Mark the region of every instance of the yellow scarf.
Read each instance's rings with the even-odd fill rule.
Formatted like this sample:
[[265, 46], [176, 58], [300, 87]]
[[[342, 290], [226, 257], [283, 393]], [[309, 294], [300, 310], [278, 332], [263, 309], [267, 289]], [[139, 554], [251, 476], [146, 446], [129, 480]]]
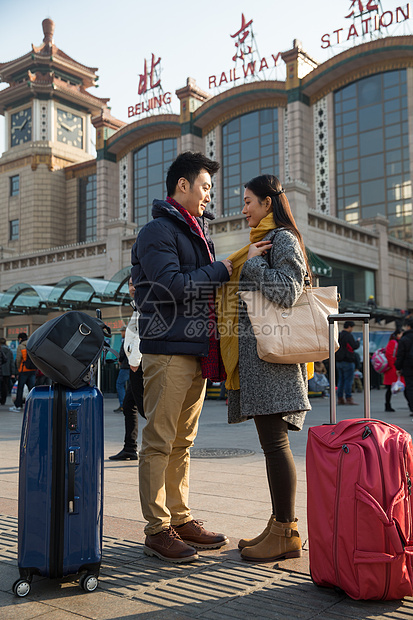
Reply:
[[216, 302], [218, 329], [220, 336], [220, 349], [227, 376], [226, 385], [227, 389], [236, 390], [240, 388], [239, 379], [239, 357], [237, 327], [238, 321], [238, 307], [239, 299], [237, 294], [239, 281], [242, 268], [247, 258], [250, 244], [262, 240], [265, 235], [276, 227], [272, 212], [261, 220], [258, 226], [250, 229], [250, 243], [239, 250], [230, 255], [228, 259], [232, 261], [233, 271], [229, 282], [218, 289], [216, 296]]
[[[250, 243], [227, 257], [232, 261], [233, 269], [230, 281], [218, 289], [216, 296], [216, 308], [218, 328], [220, 336], [220, 350], [227, 376], [226, 388], [232, 390], [240, 390], [239, 369], [239, 348], [237, 327], [238, 323], [238, 307], [239, 299], [237, 294], [241, 270], [247, 258], [250, 245], [263, 239], [268, 232], [276, 228], [272, 211], [259, 222], [258, 226], [250, 229]], [[313, 369], [307, 364], [308, 378], [313, 377]]]

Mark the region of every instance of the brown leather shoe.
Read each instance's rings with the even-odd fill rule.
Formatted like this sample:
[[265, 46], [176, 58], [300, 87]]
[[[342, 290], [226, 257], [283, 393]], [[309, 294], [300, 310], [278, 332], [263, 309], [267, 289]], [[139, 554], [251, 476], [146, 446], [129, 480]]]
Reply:
[[350, 398], [346, 398], [346, 403], [344, 404], [349, 405], [355, 405], [359, 404], [355, 402], [351, 396]]
[[343, 397], [340, 398], [339, 396], [337, 403], [339, 405], [345, 405], [345, 401]]
[[155, 556], [168, 562], [178, 563], [189, 562], [198, 559], [198, 555], [195, 549], [184, 542], [172, 527], [169, 527], [154, 535], [146, 535], [145, 544], [143, 550], [146, 555], [151, 556]]
[[185, 543], [187, 543], [196, 549], [216, 549], [228, 543], [228, 539], [225, 535], [207, 531], [202, 526], [203, 522], [195, 520], [191, 520], [185, 524], [173, 527]]

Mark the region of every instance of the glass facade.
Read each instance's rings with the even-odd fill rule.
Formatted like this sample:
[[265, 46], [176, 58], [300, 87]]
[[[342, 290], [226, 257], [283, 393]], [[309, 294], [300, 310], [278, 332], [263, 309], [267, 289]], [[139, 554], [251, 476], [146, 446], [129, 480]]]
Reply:
[[340, 295], [343, 301], [353, 301], [359, 303], [366, 303], [370, 295], [375, 296], [375, 272], [369, 269], [364, 269], [358, 266], [340, 262], [328, 258], [327, 260], [332, 269], [331, 277], [320, 276], [319, 281], [320, 286], [337, 286]]
[[273, 174], [279, 176], [279, 149], [278, 108], [270, 108], [249, 113], [236, 118], [222, 126], [222, 169], [223, 191], [223, 216], [239, 214], [243, 207], [243, 200], [244, 184], [252, 178], [261, 174]]
[[79, 242], [84, 242], [96, 240], [97, 230], [97, 211], [96, 188], [96, 174], [95, 174], [79, 179], [79, 208], [78, 212], [79, 216], [78, 221], [79, 222], [78, 233]]
[[406, 69], [383, 73], [362, 79], [334, 93], [337, 206], [337, 216], [355, 225], [362, 219], [381, 214], [389, 220], [389, 234], [406, 241], [412, 241], [412, 205], [409, 150], [408, 105]]
[[152, 219], [151, 212], [153, 199], [164, 199], [166, 196], [166, 189], [165, 182], [167, 171], [172, 162], [176, 158], [177, 152], [177, 142], [176, 138], [170, 138], [153, 142], [135, 151], [133, 155], [133, 186], [134, 190], [133, 194], [134, 198], [133, 217], [139, 228]]

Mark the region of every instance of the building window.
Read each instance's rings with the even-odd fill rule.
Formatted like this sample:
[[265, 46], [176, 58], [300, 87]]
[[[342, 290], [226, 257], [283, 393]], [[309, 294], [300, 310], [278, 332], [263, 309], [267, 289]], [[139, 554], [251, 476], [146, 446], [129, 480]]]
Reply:
[[332, 273], [331, 277], [320, 276], [319, 281], [319, 286], [337, 286], [340, 295], [343, 301], [353, 301], [359, 303], [366, 303], [371, 294], [375, 299], [375, 275], [374, 271], [355, 265], [345, 263], [328, 258], [328, 263], [332, 268]]
[[10, 177], [10, 196], [17, 196], [19, 193], [19, 175], [15, 175], [15, 176]]
[[133, 196], [134, 204], [133, 217], [139, 228], [146, 224], [151, 218], [152, 201], [157, 198], [164, 199], [166, 194], [165, 182], [167, 171], [172, 162], [176, 158], [177, 148], [177, 140], [173, 138], [153, 142], [145, 146], [134, 152], [133, 157]]
[[19, 236], [19, 220], [17, 219], [15, 220], [11, 220], [9, 223], [9, 237], [10, 241], [18, 240]]
[[96, 189], [96, 174], [95, 174], [79, 179], [79, 207], [78, 211], [79, 217], [78, 237], [80, 242], [92, 241], [96, 239], [97, 231], [97, 212]]
[[406, 241], [411, 241], [412, 233], [412, 208], [409, 145], [408, 107], [406, 69], [383, 73], [365, 78], [349, 85], [334, 94], [335, 120], [335, 136], [337, 211], [339, 217], [356, 225], [361, 219], [369, 218], [382, 213], [389, 221], [389, 234]]
[[223, 213], [227, 216], [241, 213], [243, 205], [243, 185], [252, 178], [261, 174], [272, 174], [278, 176], [279, 172], [279, 146], [278, 123], [278, 108], [271, 108], [249, 113], [232, 120], [222, 127], [222, 160], [223, 166], [222, 170], [223, 188]]

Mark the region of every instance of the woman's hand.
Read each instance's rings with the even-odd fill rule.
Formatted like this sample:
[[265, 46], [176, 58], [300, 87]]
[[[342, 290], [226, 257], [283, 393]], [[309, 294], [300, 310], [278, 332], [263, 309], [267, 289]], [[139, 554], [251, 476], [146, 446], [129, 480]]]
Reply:
[[261, 256], [266, 254], [268, 250], [272, 247], [272, 243], [270, 241], [266, 240], [267, 241], [260, 241], [256, 243], [250, 245], [249, 251], [248, 253], [247, 260], [255, 256]]

